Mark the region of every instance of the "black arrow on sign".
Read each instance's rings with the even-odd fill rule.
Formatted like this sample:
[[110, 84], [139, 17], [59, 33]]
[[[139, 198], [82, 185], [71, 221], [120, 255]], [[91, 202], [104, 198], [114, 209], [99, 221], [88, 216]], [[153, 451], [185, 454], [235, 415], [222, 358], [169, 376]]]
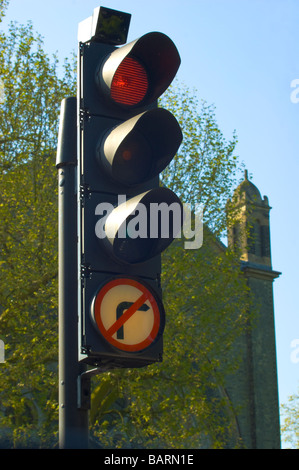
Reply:
[[[116, 318], [117, 320], [122, 316], [124, 312], [134, 304], [134, 302], [130, 302], [124, 301], [125, 302], [121, 302], [117, 307], [116, 314]], [[123, 324], [117, 331], [117, 339], [124, 339], [124, 331]], [[140, 308], [137, 309], [140, 311], [147, 311], [150, 307], [144, 303]]]

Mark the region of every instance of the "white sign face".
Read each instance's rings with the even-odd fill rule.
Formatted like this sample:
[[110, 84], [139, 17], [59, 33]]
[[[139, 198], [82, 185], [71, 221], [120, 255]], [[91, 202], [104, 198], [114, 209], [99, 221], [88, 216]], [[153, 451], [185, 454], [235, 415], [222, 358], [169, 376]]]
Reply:
[[94, 300], [92, 306], [92, 317], [97, 327], [105, 339], [111, 344], [119, 349], [126, 351], [138, 352], [144, 349], [154, 342], [160, 331], [161, 323], [161, 313], [156, 300], [152, 292], [143, 284], [137, 280], [124, 278], [118, 278], [110, 281], [99, 291]]

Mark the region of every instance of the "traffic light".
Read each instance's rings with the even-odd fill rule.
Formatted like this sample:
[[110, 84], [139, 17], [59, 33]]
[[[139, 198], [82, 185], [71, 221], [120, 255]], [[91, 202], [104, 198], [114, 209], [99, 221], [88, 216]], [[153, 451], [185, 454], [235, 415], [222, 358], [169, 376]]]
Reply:
[[174, 116], [168, 111], [157, 107], [157, 100], [169, 86], [175, 76], [180, 64], [180, 58], [174, 43], [165, 35], [158, 32], [151, 32], [125, 45], [130, 15], [101, 7], [95, 10], [93, 17], [82, 25], [79, 41], [78, 80], [78, 214], [79, 312], [79, 360], [92, 365], [100, 365], [109, 369], [115, 367], [138, 367], [162, 360], [163, 334], [165, 319], [160, 282], [161, 266], [161, 253], [173, 240], [181, 228], [183, 221], [182, 205], [178, 197], [169, 189], [159, 185], [159, 175], [174, 157], [182, 141], [182, 132]]

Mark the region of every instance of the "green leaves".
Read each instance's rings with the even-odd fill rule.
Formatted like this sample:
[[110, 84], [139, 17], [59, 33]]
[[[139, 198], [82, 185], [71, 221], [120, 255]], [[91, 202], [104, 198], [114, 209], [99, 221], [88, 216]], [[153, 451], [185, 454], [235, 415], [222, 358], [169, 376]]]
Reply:
[[[25, 26], [19, 26], [13, 22], [10, 28], [9, 35], [6, 39], [3, 35], [0, 44], [0, 72], [3, 89], [3, 100], [0, 116], [0, 151], [2, 168], [5, 170], [14, 165], [34, 159], [35, 155], [41, 152], [45, 154], [54, 150], [56, 146], [59, 112], [61, 99], [68, 93], [75, 93], [74, 83], [70, 83], [69, 77], [68, 82], [57, 77], [58, 60], [54, 57], [52, 62], [43, 50], [43, 43], [41, 37], [34, 34], [32, 25], [30, 23]], [[69, 73], [72, 68], [69, 64], [66, 68]]]
[[161, 106], [171, 111], [176, 117], [179, 122], [183, 132], [183, 142], [175, 158], [169, 166], [163, 173], [163, 184], [176, 192], [184, 202], [192, 203], [193, 208], [196, 203], [200, 203], [204, 206], [205, 222], [215, 234], [223, 234], [226, 228], [226, 220], [225, 207], [227, 200], [236, 186], [239, 176], [240, 165], [237, 158], [233, 153], [238, 139], [234, 131], [230, 141], [226, 141], [216, 122], [215, 107], [207, 104], [204, 100], [198, 100], [196, 91], [191, 91], [187, 87], [177, 84], [168, 89], [161, 99]]
[[[57, 404], [57, 180], [55, 164], [55, 152], [58, 128], [58, 116], [61, 99], [75, 91], [75, 82], [68, 77], [58, 78], [56, 58], [52, 62], [44, 52], [41, 38], [34, 33], [32, 25], [18, 26], [13, 24], [7, 37], [2, 34], [0, 38], [0, 70], [3, 88], [3, 98], [0, 104], [0, 216], [1, 220], [0, 235], [0, 333], [6, 345], [6, 362], [0, 367], [0, 383], [1, 411], [11, 445], [19, 446], [38, 445], [45, 439], [50, 443], [57, 424], [57, 415], [55, 411]], [[46, 425], [48, 434], [43, 433]]]
[[281, 405], [282, 417], [282, 438], [285, 443], [288, 444], [288, 448], [295, 449], [299, 449], [299, 389], [298, 393], [294, 395], [288, 397], [288, 402]]

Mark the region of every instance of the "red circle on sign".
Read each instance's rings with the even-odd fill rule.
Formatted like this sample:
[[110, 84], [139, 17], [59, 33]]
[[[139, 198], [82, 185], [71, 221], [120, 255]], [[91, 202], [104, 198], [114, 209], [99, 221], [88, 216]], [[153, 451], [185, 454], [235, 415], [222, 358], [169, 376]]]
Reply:
[[[98, 328], [105, 339], [105, 340], [118, 349], [125, 351], [138, 352], [150, 346], [156, 339], [161, 329], [161, 321], [160, 310], [157, 301], [152, 293], [147, 286], [134, 279], [126, 278], [118, 278], [110, 281], [101, 288], [95, 298], [93, 304], [93, 318]], [[113, 288], [122, 285], [126, 285], [134, 287], [140, 291], [140, 295], [127, 310], [122, 317], [107, 329], [103, 324], [101, 312], [103, 300], [107, 293]], [[135, 344], [125, 344], [111, 336], [123, 325], [147, 300], [149, 302], [153, 313], [153, 326], [147, 337], [142, 341]]]

